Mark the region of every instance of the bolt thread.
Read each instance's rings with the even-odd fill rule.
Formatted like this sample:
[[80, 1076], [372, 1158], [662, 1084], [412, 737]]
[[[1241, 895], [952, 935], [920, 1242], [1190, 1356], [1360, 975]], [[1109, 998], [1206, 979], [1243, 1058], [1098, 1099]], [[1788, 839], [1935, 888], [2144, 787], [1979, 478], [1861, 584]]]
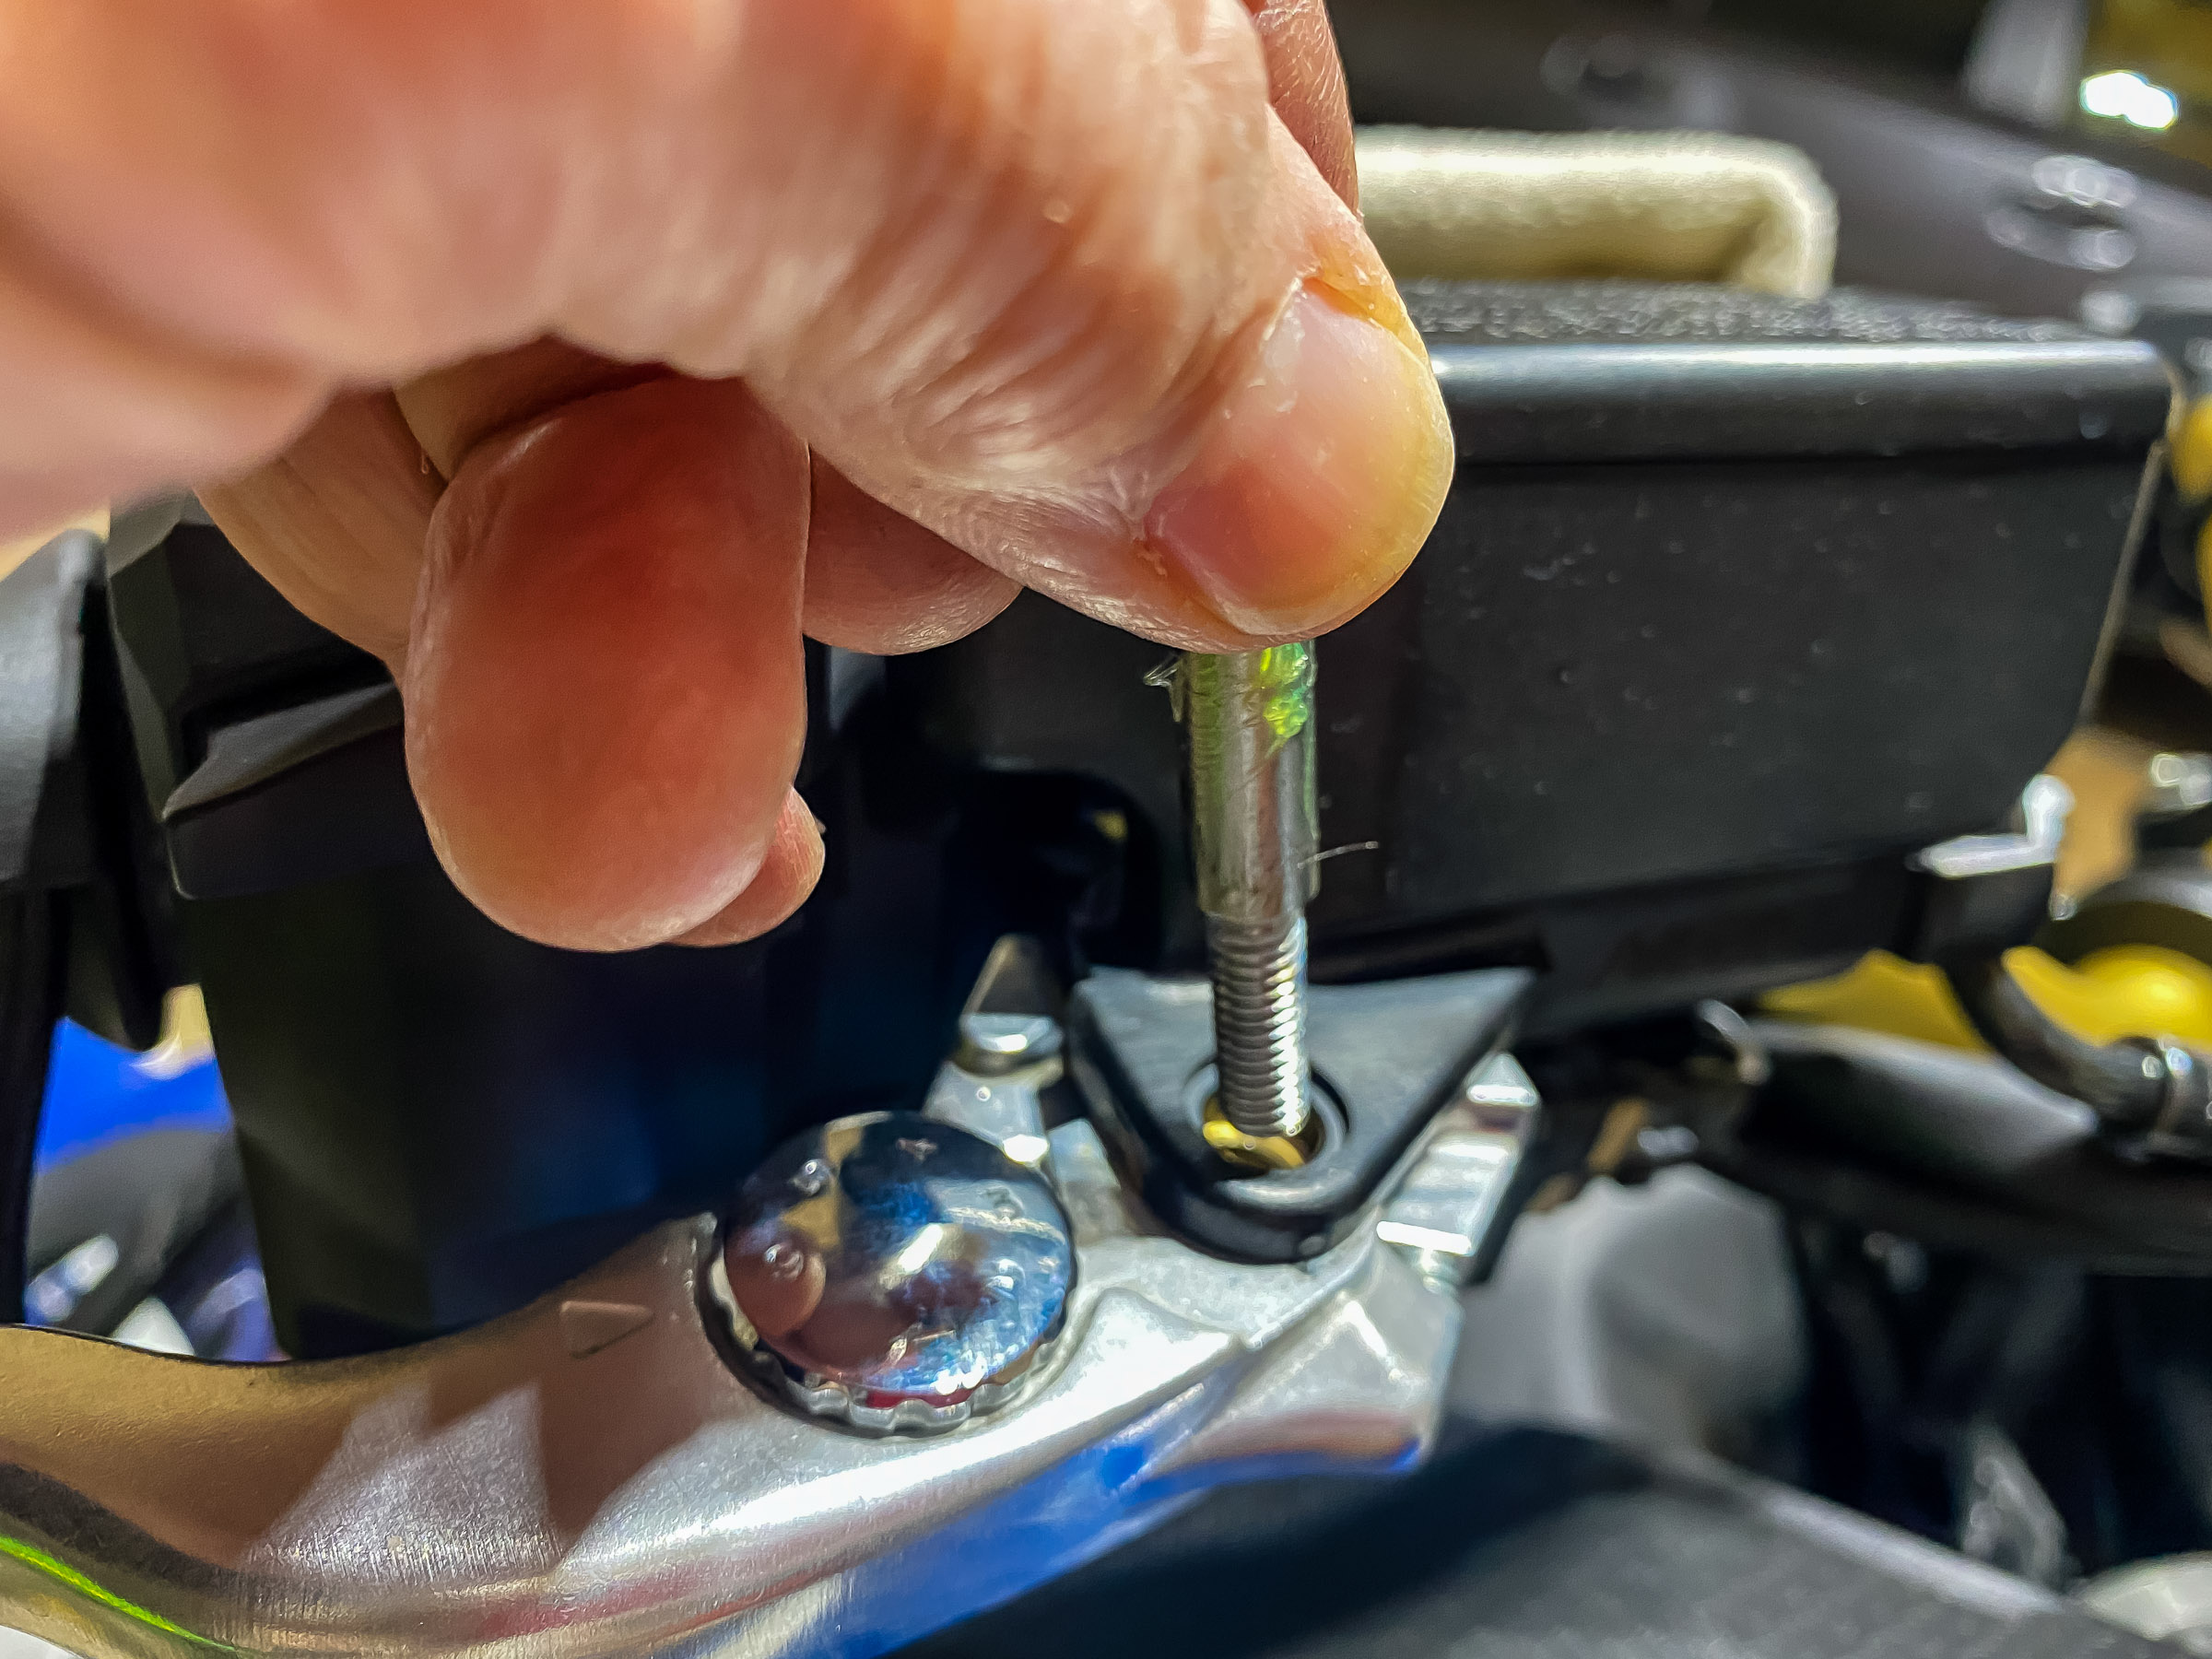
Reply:
[[1308, 932], [1301, 914], [1254, 922], [1207, 918], [1218, 1100], [1225, 1118], [1248, 1135], [1294, 1137], [1304, 1132], [1309, 1117], [1304, 1019]]

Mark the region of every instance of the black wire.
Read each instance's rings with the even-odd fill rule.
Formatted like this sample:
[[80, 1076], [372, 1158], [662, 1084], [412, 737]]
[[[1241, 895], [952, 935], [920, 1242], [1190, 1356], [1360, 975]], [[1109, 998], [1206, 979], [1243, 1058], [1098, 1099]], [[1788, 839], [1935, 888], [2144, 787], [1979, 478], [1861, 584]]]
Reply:
[[2085, 1102], [2111, 1124], [2130, 1130], [2147, 1127], [2158, 1120], [2167, 1100], [2168, 1071], [2158, 1056], [2144, 1047], [2128, 1043], [2097, 1044], [2076, 1036], [2052, 1019], [2028, 995], [1996, 956], [1945, 964], [1947, 979], [1971, 1025], [1994, 1051], [2038, 1083]]

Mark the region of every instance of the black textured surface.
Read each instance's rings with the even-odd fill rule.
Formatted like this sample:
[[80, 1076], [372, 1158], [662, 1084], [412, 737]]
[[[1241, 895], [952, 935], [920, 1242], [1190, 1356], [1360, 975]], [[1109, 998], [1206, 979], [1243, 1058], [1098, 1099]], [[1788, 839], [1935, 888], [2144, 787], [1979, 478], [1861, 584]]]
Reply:
[[1257, 1261], [1291, 1261], [1317, 1254], [1355, 1222], [1367, 1200], [1476, 1065], [1502, 1047], [1533, 977], [1524, 970], [1509, 968], [1365, 985], [1312, 987], [1308, 996], [1307, 1048], [1315, 1073], [1342, 1113], [1341, 1129], [1305, 1167], [1258, 1174], [1232, 1169], [1203, 1140], [1204, 1097], [1192, 1084], [1214, 1054], [1210, 994], [1205, 982], [1102, 970], [1076, 989], [1069, 1010], [1071, 1059], [1106, 1130], [1139, 1177], [1146, 1200], [1167, 1224], [1214, 1249]]
[[[1361, 920], [1370, 928], [1593, 890], [1765, 867], [1888, 843], [1902, 851], [1997, 823], [2076, 721], [2137, 497], [2138, 465], [2049, 455], [2014, 464], [1832, 462], [1462, 469], [1428, 549], [1384, 603], [1329, 638], [1321, 652], [1322, 789], [1367, 821], [1355, 827], [1324, 810], [1324, 842], [1379, 840], [1394, 877]], [[1380, 791], [1340, 798], [1341, 752], [1358, 747], [1388, 758]], [[1346, 858], [1327, 872], [1319, 914], [1341, 924], [1348, 877], [1372, 877], [1366, 859]]]
[[159, 814], [173, 790], [206, 759], [209, 735], [218, 727], [340, 691], [390, 682], [382, 663], [312, 623], [248, 566], [189, 497], [119, 514], [107, 548], [109, 593], [143, 778], [151, 808]]
[[[1369, 978], [1511, 962], [1550, 967], [1536, 1019], [1612, 1017], [1754, 989], [1877, 947], [1915, 946], [1913, 896], [1884, 863], [1951, 835], [1994, 827], [2075, 723], [2096, 667], [2169, 383], [2147, 347], [1924, 305], [1848, 297], [1816, 303], [1614, 285], [1417, 288], [1460, 436], [1461, 464], [1439, 524], [1414, 567], [1372, 608], [1320, 641], [1317, 699], [1323, 845], [1335, 848], [1312, 914], [1318, 978]], [[1121, 794], [1163, 848], [1159, 931], [1170, 967], [1201, 959], [1184, 870], [1173, 735], [1142, 679], [1158, 649], [1027, 595], [988, 629], [890, 670], [940, 753], [987, 771], [1088, 774]]]
[[1843, 289], [1815, 300], [1790, 299], [1720, 285], [1601, 282], [1475, 284], [1420, 279], [1401, 290], [1417, 329], [1436, 342], [1504, 345], [1582, 343], [1753, 343], [1820, 342], [1870, 345], [2088, 341], [2100, 337], [2062, 323], [1994, 317], [1965, 305], [1936, 303]]
[[1657, 1467], [1626, 1453], [1563, 1435], [1524, 1431], [1465, 1440], [1419, 1475], [1394, 1485], [1317, 1477], [1216, 1493], [1146, 1538], [1022, 1599], [900, 1652], [900, 1659], [2171, 1659], [2180, 1650], [2126, 1634], [2047, 1593], [1818, 1500], [1712, 1466]]
[[2172, 396], [2164, 362], [2148, 344], [2128, 341], [1853, 344], [1820, 340], [1769, 344], [1662, 340], [1657, 342], [1485, 345], [1431, 341], [1431, 359], [1446, 398], [1461, 461], [1486, 465], [1871, 456], [1890, 458], [1976, 452], [2063, 450], [2140, 456], [2162, 437]]

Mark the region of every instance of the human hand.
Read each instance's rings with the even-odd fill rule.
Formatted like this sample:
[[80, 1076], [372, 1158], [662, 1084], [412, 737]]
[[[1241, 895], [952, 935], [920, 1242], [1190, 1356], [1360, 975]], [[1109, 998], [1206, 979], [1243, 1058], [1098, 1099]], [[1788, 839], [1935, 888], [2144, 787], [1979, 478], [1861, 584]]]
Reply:
[[1324, 630], [1394, 581], [1432, 524], [1451, 473], [1450, 438], [1425, 354], [1351, 209], [1349, 124], [1321, 0], [202, 0], [192, 6], [0, 2], [0, 533], [170, 480], [189, 480], [247, 559], [308, 615], [389, 662], [406, 698], [409, 769], [438, 852], [459, 886], [495, 918], [534, 939], [592, 949], [749, 937], [795, 909], [821, 867], [814, 820], [791, 789], [804, 722], [801, 634], [875, 653], [921, 649], [980, 627], [1024, 584], [1162, 642], [1225, 650]]

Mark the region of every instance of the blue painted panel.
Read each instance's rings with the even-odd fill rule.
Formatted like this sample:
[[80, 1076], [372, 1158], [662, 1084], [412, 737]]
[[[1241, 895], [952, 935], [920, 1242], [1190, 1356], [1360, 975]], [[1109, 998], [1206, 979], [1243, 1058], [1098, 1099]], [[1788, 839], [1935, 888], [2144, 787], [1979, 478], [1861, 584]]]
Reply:
[[142, 1056], [109, 1042], [75, 1023], [65, 1020], [56, 1027], [35, 1155], [36, 1166], [41, 1169], [91, 1150], [123, 1135], [155, 1128], [228, 1129], [232, 1122], [215, 1061], [206, 1058], [171, 1076], [163, 1076]]

